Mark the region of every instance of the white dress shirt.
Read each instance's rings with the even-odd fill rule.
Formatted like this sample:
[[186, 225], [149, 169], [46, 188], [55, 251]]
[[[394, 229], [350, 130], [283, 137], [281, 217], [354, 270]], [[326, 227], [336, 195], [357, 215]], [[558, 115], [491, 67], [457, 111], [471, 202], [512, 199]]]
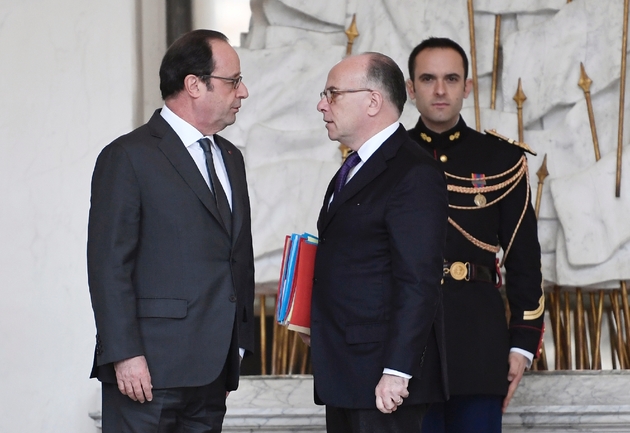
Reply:
[[[206, 163], [206, 158], [203, 150], [197, 141], [205, 136], [194, 127], [178, 116], [165, 105], [164, 105], [160, 113], [163, 118], [172, 128], [184, 144], [196, 164], [208, 187], [212, 190]], [[222, 155], [218, 147], [215, 143], [213, 137], [206, 137], [210, 139], [214, 166], [218, 177], [226, 194], [230, 209], [232, 209], [232, 191]], [[239, 348], [240, 357], [243, 358], [245, 349]]]
[[[188, 151], [195, 162], [208, 187], [212, 189], [206, 164], [206, 158], [203, 150], [197, 141], [205, 136], [194, 127], [171, 111], [165, 104], [160, 113], [166, 122], [171, 126], [185, 146]], [[207, 137], [210, 140], [214, 166], [219, 180], [226, 194], [230, 209], [232, 209], [232, 191], [222, 155], [212, 136]]]

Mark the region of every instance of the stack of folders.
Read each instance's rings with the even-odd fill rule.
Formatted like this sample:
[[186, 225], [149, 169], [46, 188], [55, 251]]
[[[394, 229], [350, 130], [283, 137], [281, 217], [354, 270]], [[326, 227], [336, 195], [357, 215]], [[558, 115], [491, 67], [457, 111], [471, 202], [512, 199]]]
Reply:
[[276, 319], [279, 324], [286, 326], [291, 330], [310, 334], [310, 318], [311, 298], [315, 256], [318, 241], [317, 237], [307, 233], [286, 236], [285, 241], [281, 271], [278, 289], [276, 311]]

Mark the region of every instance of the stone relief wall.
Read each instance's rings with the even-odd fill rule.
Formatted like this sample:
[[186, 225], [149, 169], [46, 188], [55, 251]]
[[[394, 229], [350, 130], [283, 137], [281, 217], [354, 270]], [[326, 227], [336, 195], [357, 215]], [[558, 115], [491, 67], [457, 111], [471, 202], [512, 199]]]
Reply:
[[[528, 156], [533, 199], [535, 201], [538, 182], [536, 174], [546, 153], [549, 173], [543, 187], [539, 226], [545, 280], [551, 284], [619, 288], [619, 281], [630, 277], [630, 226], [625, 219], [630, 213], [630, 154], [623, 161], [620, 199], [615, 197], [616, 164], [623, 15], [622, 0], [478, 0], [474, 2], [479, 101], [482, 129], [494, 128], [507, 137], [518, 138], [517, 108], [513, 98], [520, 77], [527, 99], [523, 105], [524, 139], [539, 155]], [[354, 42], [353, 52], [380, 51], [396, 60], [407, 77], [407, 56], [415, 45], [428, 36], [446, 36], [458, 41], [471, 56], [467, 4], [465, 0], [422, 1], [410, 0], [252, 0], [252, 18], [249, 33], [244, 35], [239, 53], [250, 98], [245, 101], [237, 123], [224, 132], [227, 137], [243, 147], [247, 163], [253, 214], [254, 242], [258, 282], [273, 281], [278, 277], [283, 236], [294, 231], [316, 233], [315, 223], [326, 185], [339, 166], [341, 156], [336, 144], [329, 141], [316, 105], [329, 69], [345, 55], [347, 41], [344, 32], [355, 14], [360, 35]], [[596, 162], [584, 91], [578, 86], [581, 61], [592, 81], [591, 94], [602, 159]], [[496, 14], [501, 14], [501, 57], [496, 109], [489, 109]], [[418, 114], [414, 106], [408, 102], [401, 121], [408, 128], [415, 124]], [[471, 92], [462, 114], [469, 125], [475, 127], [474, 100]], [[629, 112], [626, 118], [624, 145], [630, 136]]]

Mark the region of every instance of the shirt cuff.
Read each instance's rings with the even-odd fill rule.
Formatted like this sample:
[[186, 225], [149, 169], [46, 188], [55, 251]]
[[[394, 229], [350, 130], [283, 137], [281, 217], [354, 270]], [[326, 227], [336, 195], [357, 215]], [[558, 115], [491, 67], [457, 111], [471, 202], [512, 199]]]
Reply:
[[243, 358], [245, 353], [245, 349], [243, 348], [239, 348], [239, 354], [241, 359]]
[[510, 349], [510, 353], [514, 352], [522, 355], [526, 357], [528, 361], [527, 367], [525, 368], [529, 369], [531, 366], [533, 361], [534, 355], [531, 353], [525, 350], [518, 348], [514, 347]]
[[412, 377], [411, 375], [395, 370], [390, 369], [388, 368], [384, 368], [383, 373], [383, 374], [387, 374], [396, 376], [401, 377], [407, 379], [411, 379]]

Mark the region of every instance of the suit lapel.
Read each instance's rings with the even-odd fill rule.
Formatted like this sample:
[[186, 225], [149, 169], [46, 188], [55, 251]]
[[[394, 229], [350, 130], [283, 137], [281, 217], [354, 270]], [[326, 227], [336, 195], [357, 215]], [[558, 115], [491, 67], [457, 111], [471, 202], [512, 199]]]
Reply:
[[387, 164], [381, 152], [377, 150], [341, 190], [340, 193], [335, 195], [328, 210], [326, 222], [329, 222], [341, 206], [365, 187], [369, 183], [380, 174], [387, 169]]
[[[402, 124], [369, 158], [359, 170], [348, 182], [342, 189], [339, 194], [334, 197], [323, 220], [322, 230], [326, 227], [342, 204], [346, 202], [364, 188], [372, 181], [387, 169], [387, 160], [395, 156], [402, 143], [402, 138], [405, 138], [407, 134]], [[323, 211], [327, 205], [327, 201], [325, 201]], [[330, 184], [334, 184], [334, 180], [338, 173]], [[331, 190], [331, 185], [329, 185], [329, 190]], [[326, 197], [330, 197], [329, 192]]]
[[214, 139], [219, 145], [222, 150], [222, 155], [232, 191], [232, 243], [236, 242], [239, 233], [243, 223], [243, 217], [246, 207], [242, 201], [244, 197], [247, 197], [247, 186], [244, 182], [244, 177], [240, 175], [240, 171], [233, 151], [231, 143], [217, 135], [213, 135]]
[[178, 136], [161, 116], [158, 109], [148, 123], [152, 134], [161, 139], [158, 147], [169, 160], [175, 169], [193, 191], [208, 210], [223, 228], [223, 224], [214, 197], [190, 154]]
[[326, 225], [328, 220], [327, 218], [329, 206], [330, 198], [333, 192], [336, 178], [339, 174], [340, 168], [336, 174], [330, 181], [326, 192], [324, 197], [324, 201], [320, 211], [317, 223], [318, 232], [321, 233]]

